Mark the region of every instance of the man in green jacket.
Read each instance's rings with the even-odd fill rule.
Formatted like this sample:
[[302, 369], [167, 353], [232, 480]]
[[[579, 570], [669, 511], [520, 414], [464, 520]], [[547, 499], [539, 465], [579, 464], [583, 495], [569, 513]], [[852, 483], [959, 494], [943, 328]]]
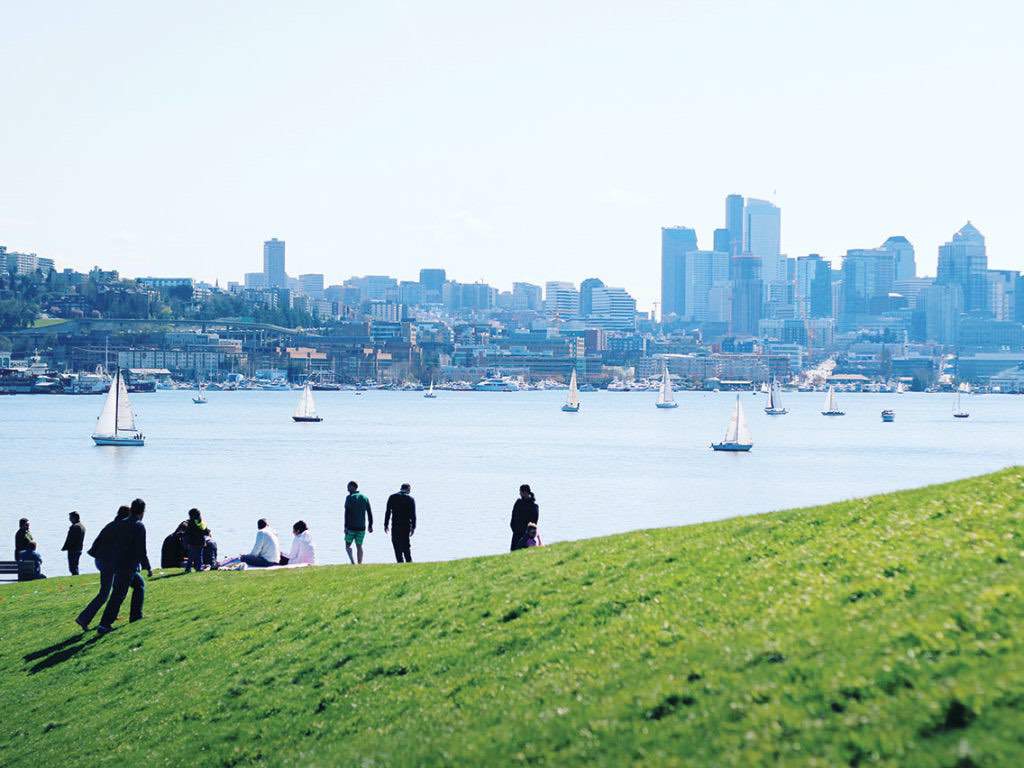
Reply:
[[[364, 539], [367, 532], [372, 533], [373, 529], [373, 520], [370, 502], [367, 497], [358, 491], [358, 484], [354, 481], [350, 481], [347, 486], [348, 494], [346, 498], [344, 507], [345, 515], [345, 523], [344, 527], [346, 552], [352, 564], [362, 564], [364, 555], [363, 548]], [[353, 557], [352, 546], [353, 541], [356, 545], [356, 558]]]

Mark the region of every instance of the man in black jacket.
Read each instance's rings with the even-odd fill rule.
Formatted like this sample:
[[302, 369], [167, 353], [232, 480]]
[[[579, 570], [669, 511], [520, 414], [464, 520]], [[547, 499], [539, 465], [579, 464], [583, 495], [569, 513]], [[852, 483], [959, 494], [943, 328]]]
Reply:
[[152, 571], [146, 549], [146, 531], [142, 521], [145, 510], [145, 502], [140, 499], [132, 501], [130, 517], [126, 520], [118, 522], [113, 530], [112, 540], [113, 580], [111, 595], [104, 610], [97, 631], [101, 634], [109, 633], [130, 586], [132, 590], [129, 621], [133, 622], [141, 619], [145, 593], [145, 583], [139, 570], [144, 568], [152, 578]]
[[127, 506], [120, 506], [114, 520], [105, 525], [95, 540], [88, 553], [94, 559], [100, 578], [100, 583], [98, 593], [75, 620], [83, 631], [87, 630], [91, 621], [110, 596], [114, 573], [113, 546], [113, 540], [114, 532], [120, 523], [128, 520], [131, 514], [131, 508]]
[[390, 525], [392, 541], [397, 562], [403, 562], [412, 563], [410, 538], [413, 534], [416, 526], [416, 507], [414, 498], [410, 495], [411, 487], [407, 482], [401, 485], [400, 492], [393, 494], [388, 498], [385, 516], [384, 529], [387, 534]]
[[85, 528], [81, 523], [79, 513], [73, 511], [69, 514], [70, 526], [62, 550], [67, 552], [68, 564], [70, 575], [79, 575], [79, 563], [84, 544]]

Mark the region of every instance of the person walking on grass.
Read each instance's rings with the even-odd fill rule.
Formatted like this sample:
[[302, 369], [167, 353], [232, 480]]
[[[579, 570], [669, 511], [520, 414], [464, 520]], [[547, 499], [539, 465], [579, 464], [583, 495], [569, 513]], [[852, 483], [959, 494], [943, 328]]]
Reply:
[[80, 514], [73, 510], [69, 515], [70, 524], [62, 550], [67, 553], [69, 573], [72, 575], [79, 575], [79, 563], [84, 544], [85, 528], [80, 521]]
[[524, 548], [528, 525], [532, 522], [535, 526], [539, 521], [539, 508], [534, 494], [528, 484], [522, 484], [519, 489], [520, 497], [516, 501], [513, 508], [510, 523], [510, 527], [512, 532], [511, 551]]
[[113, 568], [113, 532], [118, 523], [127, 520], [131, 513], [131, 508], [127, 506], [120, 506], [114, 520], [104, 526], [88, 551], [89, 555], [93, 558], [100, 577], [99, 589], [96, 595], [75, 620], [85, 632], [95, 615], [108, 599], [110, 595], [114, 573]]
[[412, 563], [410, 538], [413, 534], [416, 526], [416, 507], [414, 498], [410, 495], [411, 487], [409, 483], [403, 483], [398, 493], [393, 494], [388, 498], [384, 523], [384, 532], [388, 533], [390, 524], [392, 542], [397, 563]]
[[[358, 484], [354, 481], [350, 481], [347, 485], [348, 494], [345, 501], [344, 510], [345, 515], [344, 530], [344, 539], [347, 554], [352, 564], [362, 564], [364, 556], [363, 543], [367, 532], [373, 533], [373, 520], [370, 502], [366, 496], [358, 491]], [[356, 558], [353, 557], [352, 547], [353, 541], [356, 546]]]
[[142, 619], [145, 593], [145, 583], [140, 570], [145, 569], [151, 578], [152, 572], [146, 549], [146, 530], [143, 521], [146, 503], [140, 499], [132, 501], [130, 518], [116, 523], [112, 533], [113, 578], [110, 597], [106, 605], [97, 630], [101, 634], [109, 633], [130, 587], [132, 591], [130, 606], [129, 621], [134, 622]]

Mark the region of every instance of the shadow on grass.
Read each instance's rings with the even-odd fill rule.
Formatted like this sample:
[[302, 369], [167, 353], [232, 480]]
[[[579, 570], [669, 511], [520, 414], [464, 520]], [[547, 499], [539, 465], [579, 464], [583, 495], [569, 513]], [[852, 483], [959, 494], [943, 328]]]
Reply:
[[41, 659], [28, 669], [28, 674], [32, 675], [61, 663], [73, 657], [93, 644], [100, 638], [97, 634], [87, 639], [84, 634], [79, 634], [58, 643], [30, 653], [24, 656], [25, 662]]

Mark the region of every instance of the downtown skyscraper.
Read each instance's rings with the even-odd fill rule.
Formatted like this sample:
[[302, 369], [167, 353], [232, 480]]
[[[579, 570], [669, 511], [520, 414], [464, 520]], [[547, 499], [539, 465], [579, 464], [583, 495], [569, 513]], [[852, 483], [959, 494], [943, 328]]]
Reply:
[[686, 310], [686, 285], [685, 280], [686, 254], [697, 250], [697, 236], [695, 230], [681, 226], [663, 227], [661, 231], [661, 276], [662, 280], [661, 303], [661, 318], [665, 319], [672, 316], [683, 317]]

